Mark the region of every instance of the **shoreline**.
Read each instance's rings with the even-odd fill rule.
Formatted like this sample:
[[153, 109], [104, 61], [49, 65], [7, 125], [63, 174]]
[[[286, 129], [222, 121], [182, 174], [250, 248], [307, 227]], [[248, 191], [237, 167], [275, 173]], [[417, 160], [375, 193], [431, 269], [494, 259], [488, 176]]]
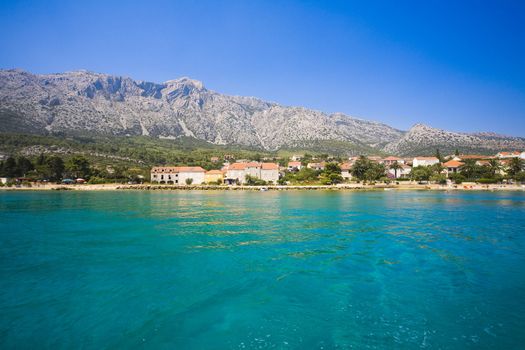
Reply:
[[418, 184], [409, 183], [405, 184], [394, 185], [380, 184], [374, 185], [352, 184], [326, 185], [273, 185], [263, 186], [227, 185], [186, 185], [136, 184], [132, 185], [124, 184], [76, 184], [72, 185], [52, 184], [38, 184], [31, 187], [1, 187], [0, 191], [123, 191], [163, 191], [193, 191], [197, 190], [202, 191], [212, 190], [217, 191], [279, 191], [322, 190], [341, 190], [346, 191], [369, 190], [381, 190], [385, 191], [396, 190], [420, 190], [443, 191], [525, 191], [525, 185], [485, 185], [470, 183], [450, 186], [446, 185], [426, 184], [422, 185]]

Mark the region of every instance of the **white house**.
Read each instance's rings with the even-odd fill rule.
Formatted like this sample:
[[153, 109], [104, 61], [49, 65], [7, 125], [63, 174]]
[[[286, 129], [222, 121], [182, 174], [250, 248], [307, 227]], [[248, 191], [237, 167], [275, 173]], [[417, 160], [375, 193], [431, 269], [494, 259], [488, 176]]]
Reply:
[[389, 178], [408, 178], [410, 175], [412, 169], [413, 168], [405, 164], [400, 164], [401, 168], [396, 171], [393, 169], [388, 168], [387, 170], [387, 174]]
[[525, 151], [523, 151], [522, 153], [521, 151], [520, 157], [521, 159], [525, 159]]
[[439, 159], [436, 157], [415, 157], [413, 160], [412, 165], [413, 167], [422, 166], [430, 166], [439, 163]]
[[516, 158], [521, 157], [524, 152], [514, 151], [516, 152], [500, 152], [496, 154], [496, 157], [501, 159]]
[[267, 182], [271, 182], [275, 184], [279, 179], [279, 165], [275, 163], [262, 163], [260, 169], [260, 178], [265, 181]]
[[226, 181], [230, 183], [237, 182], [237, 181], [241, 184], [245, 183], [246, 175], [249, 175], [253, 177], [258, 178], [265, 181], [270, 182], [276, 183], [279, 178], [279, 165], [275, 163], [265, 163], [251, 162], [249, 163], [234, 163], [229, 165], [226, 170]]
[[352, 164], [350, 163], [344, 163], [340, 165], [341, 171], [341, 176], [346, 180], [351, 180], [352, 178], [351, 170], [352, 166]]
[[302, 163], [299, 161], [292, 161], [288, 162], [288, 168], [287, 166], [288, 171], [297, 171], [301, 169], [302, 167]]
[[301, 155], [293, 155], [291, 158], [291, 160], [295, 162], [300, 161], [302, 160], [303, 156]]
[[205, 179], [205, 175], [206, 171], [201, 167], [153, 167], [151, 170], [151, 182], [155, 182], [168, 184], [185, 185], [187, 180], [187, 179], [191, 179], [192, 184], [200, 184], [204, 183]]
[[320, 171], [324, 170], [326, 163], [326, 162], [322, 161], [324, 162], [316, 163], [309, 163], [307, 164], [307, 168]]
[[460, 167], [464, 165], [464, 163], [459, 161], [453, 160], [449, 160], [451, 161], [446, 162], [443, 164], [444, 170], [447, 174], [457, 173], [459, 171]]
[[403, 164], [405, 163], [404, 159], [393, 156], [389, 156], [381, 160], [381, 164], [382, 162], [385, 166], [389, 166], [396, 162], [399, 164]]

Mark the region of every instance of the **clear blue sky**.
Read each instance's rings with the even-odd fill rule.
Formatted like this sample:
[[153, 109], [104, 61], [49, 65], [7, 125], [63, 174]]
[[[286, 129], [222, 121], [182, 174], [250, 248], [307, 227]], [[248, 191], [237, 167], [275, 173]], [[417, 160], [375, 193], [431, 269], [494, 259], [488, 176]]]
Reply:
[[463, 131], [492, 131], [525, 137], [525, 1], [251, 1], [247, 0], [227, 1], [0, 1], [0, 7], [0, 68], [20, 68], [37, 73], [45, 73], [84, 69], [158, 82], [184, 76], [200, 80], [210, 89], [229, 94], [254, 96], [288, 105], [299, 105], [328, 112], [339, 112], [387, 123], [404, 130], [419, 122], [442, 128]]

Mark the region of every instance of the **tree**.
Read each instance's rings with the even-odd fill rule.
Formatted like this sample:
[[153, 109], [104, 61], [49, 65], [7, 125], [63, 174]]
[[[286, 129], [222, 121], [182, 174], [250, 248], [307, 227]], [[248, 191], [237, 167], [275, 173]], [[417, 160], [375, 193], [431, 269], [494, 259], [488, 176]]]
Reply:
[[90, 176], [90, 166], [89, 162], [85, 157], [81, 156], [73, 156], [66, 164], [66, 169], [69, 175], [78, 178], [84, 178]]
[[456, 149], [454, 153], [456, 155], [454, 156], [459, 156], [460, 154], [458, 149]]
[[517, 158], [512, 158], [509, 162], [508, 167], [508, 171], [509, 176], [514, 178], [515, 176], [523, 170], [524, 166], [524, 162], [522, 159], [515, 157]]
[[359, 159], [356, 160], [351, 169], [352, 176], [356, 178], [361, 181], [365, 179], [365, 173], [370, 169], [371, 165], [371, 161], [365, 157], [360, 155]]
[[465, 160], [464, 164], [460, 169], [460, 173], [467, 179], [472, 179], [474, 178], [477, 171], [477, 166], [475, 161], [471, 159], [466, 159], [468, 160]]
[[187, 178], [185, 181], [186, 185], [191, 185], [193, 183], [193, 179], [191, 178]]
[[430, 180], [441, 185], [445, 185], [447, 183], [446, 176], [443, 174], [438, 173], [433, 175], [430, 178]]
[[436, 152], [435, 157], [439, 159], [440, 162], [443, 162], [443, 158], [439, 150], [440, 149], [436, 149]]
[[36, 163], [37, 166], [44, 165], [45, 163], [46, 158], [44, 154], [45, 153], [40, 153], [39, 157], [37, 158]]
[[497, 159], [490, 159], [488, 163], [488, 168], [493, 177], [494, 176], [502, 169], [502, 167], [500, 163]]
[[344, 180], [343, 179], [341, 175], [341, 170], [340, 166], [336, 163], [331, 162], [331, 163], [326, 164], [324, 171], [322, 173], [322, 178], [321, 180], [323, 184], [336, 184], [340, 183]]
[[30, 160], [24, 157], [19, 157], [17, 160], [17, 167], [19, 175], [25, 177], [28, 172], [34, 169], [33, 165]]
[[394, 170], [394, 175], [397, 180], [397, 171], [403, 168], [402, 167], [397, 161], [394, 161], [390, 166], [389, 168], [393, 170]]
[[411, 172], [411, 176], [412, 180], [419, 181], [428, 181], [432, 175], [432, 171], [430, 167], [424, 166], [418, 166], [413, 168]]
[[53, 156], [46, 159], [45, 163], [47, 166], [49, 170], [49, 176], [50, 180], [55, 181], [61, 180], [65, 169], [65, 166], [63, 161], [60, 157], [56, 156]]
[[18, 176], [18, 169], [16, 161], [13, 157], [8, 157], [4, 163], [3, 162], [3, 167], [2, 172], [3, 170], [3, 175], [9, 178], [12, 178]]
[[382, 178], [385, 174], [385, 165], [381, 164], [370, 162], [370, 166], [364, 174], [365, 180], [370, 181], [376, 181]]
[[245, 177], [245, 184], [251, 186], [257, 186], [266, 185], [266, 183], [265, 181], [253, 176], [247, 175]]
[[435, 163], [437, 164], [433, 164], [430, 168], [433, 173], [438, 175], [442, 173], [444, 169], [444, 166], [440, 163]]

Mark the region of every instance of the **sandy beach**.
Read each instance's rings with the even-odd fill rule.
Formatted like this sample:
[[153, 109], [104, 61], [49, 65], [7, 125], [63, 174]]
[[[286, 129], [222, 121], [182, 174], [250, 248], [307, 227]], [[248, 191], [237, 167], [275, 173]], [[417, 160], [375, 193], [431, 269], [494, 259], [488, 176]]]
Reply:
[[266, 186], [222, 185], [181, 185], [147, 184], [78, 184], [71, 185], [54, 184], [34, 184], [30, 187], [24, 186], [1, 187], [0, 190], [11, 191], [46, 190], [101, 191], [130, 190], [181, 190], [185, 191], [190, 190], [227, 190], [269, 191], [298, 190], [406, 190], [427, 190], [452, 191], [456, 190], [465, 191], [525, 191], [525, 185], [515, 184], [492, 184], [488, 185], [484, 184], [467, 183], [456, 185], [420, 184], [415, 183], [383, 184], [367, 185], [355, 183], [332, 185], [270, 185]]

